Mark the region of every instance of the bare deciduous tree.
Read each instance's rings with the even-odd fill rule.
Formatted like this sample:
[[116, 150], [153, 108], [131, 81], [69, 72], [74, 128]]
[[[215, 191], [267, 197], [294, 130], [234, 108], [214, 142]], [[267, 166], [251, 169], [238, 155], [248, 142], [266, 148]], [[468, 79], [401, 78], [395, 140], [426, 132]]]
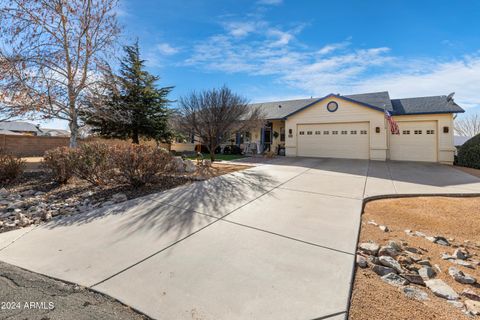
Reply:
[[472, 137], [478, 134], [480, 134], [480, 114], [478, 113], [472, 113], [474, 114], [469, 114], [464, 116], [459, 119], [455, 119], [455, 131], [458, 135], [468, 137]]
[[219, 89], [215, 89], [198, 92], [194, 92], [187, 96], [180, 98], [179, 103], [179, 115], [176, 122], [183, 132], [194, 134], [209, 150], [211, 160], [215, 161], [215, 149], [222, 143], [226, 142], [230, 139], [230, 135], [238, 131], [247, 131], [253, 128], [257, 128], [264, 123], [263, 116], [260, 109], [250, 107], [246, 99], [234, 93], [225, 86]]
[[70, 147], [76, 147], [80, 122], [77, 114], [86, 107], [85, 98], [90, 88], [94, 87], [97, 80], [98, 68], [115, 39], [119, 31], [114, 10], [119, 0], [3, 0], [0, 10], [0, 38], [3, 44], [0, 48], [0, 102], [8, 106], [10, 115], [35, 114], [44, 119], [53, 118], [67, 120], [71, 132]]

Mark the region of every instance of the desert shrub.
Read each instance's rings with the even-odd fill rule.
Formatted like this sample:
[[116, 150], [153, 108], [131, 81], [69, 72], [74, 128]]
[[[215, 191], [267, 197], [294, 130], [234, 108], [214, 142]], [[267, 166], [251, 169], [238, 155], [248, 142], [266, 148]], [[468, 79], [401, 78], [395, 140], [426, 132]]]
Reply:
[[72, 152], [72, 168], [74, 173], [78, 178], [83, 179], [95, 185], [103, 185], [109, 183], [115, 168], [112, 165], [110, 153], [114, 147], [102, 142], [91, 142], [82, 144]]
[[74, 168], [76, 156], [75, 150], [67, 147], [59, 147], [54, 149], [47, 151], [44, 156], [42, 165], [50, 175], [57, 183], [64, 184], [68, 182], [74, 173]]
[[17, 179], [23, 172], [25, 168], [25, 161], [18, 157], [12, 155], [6, 154], [0, 151], [0, 184], [5, 185], [10, 183]]
[[236, 145], [228, 145], [224, 147], [223, 154], [228, 155], [239, 155], [243, 152], [242, 151], [240, 147]]
[[460, 148], [458, 155], [457, 162], [458, 160], [458, 165], [473, 168], [480, 169], [480, 133], [463, 144]]
[[165, 172], [171, 168], [172, 162], [172, 157], [168, 151], [162, 148], [145, 145], [124, 144], [124, 145], [113, 146], [111, 151], [112, 163], [116, 170], [116, 177], [119, 182], [127, 183], [135, 187], [141, 186], [154, 181], [158, 174]]

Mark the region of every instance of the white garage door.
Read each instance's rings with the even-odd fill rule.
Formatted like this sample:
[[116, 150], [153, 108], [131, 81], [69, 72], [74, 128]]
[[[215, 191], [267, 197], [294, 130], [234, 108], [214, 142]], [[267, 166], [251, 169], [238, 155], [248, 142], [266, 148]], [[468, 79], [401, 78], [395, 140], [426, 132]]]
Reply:
[[298, 125], [297, 131], [298, 133], [298, 156], [321, 157], [361, 159], [369, 159], [369, 122], [362, 122], [360, 123], [342, 123], [320, 124], [310, 124]]
[[398, 124], [400, 131], [400, 135], [390, 135], [390, 160], [416, 161], [437, 162], [437, 137], [436, 122], [432, 121], [420, 122], [403, 122], [399, 121]]

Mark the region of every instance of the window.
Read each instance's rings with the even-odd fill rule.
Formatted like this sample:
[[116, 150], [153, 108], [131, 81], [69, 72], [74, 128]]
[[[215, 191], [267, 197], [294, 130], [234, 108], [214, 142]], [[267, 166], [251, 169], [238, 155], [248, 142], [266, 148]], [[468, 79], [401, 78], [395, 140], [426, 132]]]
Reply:
[[345, 131], [341, 131], [342, 136], [343, 135], [346, 135], [348, 132], [344, 130]]
[[422, 134], [422, 130], [414, 130], [414, 134], [419, 135], [417, 134]]
[[361, 129], [360, 134], [365, 135], [367, 134], [367, 130], [362, 130]]
[[323, 131], [324, 136], [325, 135], [329, 135], [329, 131]]
[[300, 131], [299, 134], [300, 135], [304, 135], [305, 134], [304, 131]]
[[320, 135], [321, 133], [321, 131], [315, 131], [315, 135]]
[[357, 134], [357, 131], [356, 130], [352, 130], [349, 132], [353, 135]]
[[410, 130], [404, 130], [403, 129], [402, 134], [407, 135], [411, 134], [410, 133]]
[[338, 133], [338, 131], [332, 131], [333, 136], [334, 135], [337, 135]]
[[433, 134], [436, 132], [433, 130], [426, 130], [426, 134]]
[[307, 135], [312, 135], [312, 131], [307, 131]]

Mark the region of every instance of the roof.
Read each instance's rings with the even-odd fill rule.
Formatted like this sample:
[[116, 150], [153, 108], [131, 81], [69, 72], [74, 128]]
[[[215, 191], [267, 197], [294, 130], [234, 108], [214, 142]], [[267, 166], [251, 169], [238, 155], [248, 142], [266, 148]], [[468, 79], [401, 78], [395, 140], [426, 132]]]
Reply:
[[31, 123], [19, 121], [2, 121], [4, 122], [0, 122], [0, 130], [6, 130], [16, 132], [33, 132], [37, 133], [40, 131], [37, 126]]
[[18, 133], [12, 131], [0, 129], [0, 135], [20, 135], [22, 134]]
[[41, 134], [43, 136], [61, 136], [66, 137], [70, 136], [70, 131], [61, 129], [42, 128], [41, 131], [42, 131]]
[[295, 100], [279, 101], [251, 104], [252, 107], [259, 107], [264, 113], [266, 118], [271, 120], [278, 119], [284, 119], [324, 99], [331, 97], [338, 97], [350, 101], [355, 102], [367, 107], [383, 112], [385, 109], [393, 115], [424, 114], [441, 113], [454, 113], [463, 112], [465, 111], [452, 100], [447, 100], [447, 96], [440, 96], [422, 97], [399, 99], [391, 99], [387, 91], [379, 92], [348, 95], [330, 94], [321, 98], [299, 99]]

